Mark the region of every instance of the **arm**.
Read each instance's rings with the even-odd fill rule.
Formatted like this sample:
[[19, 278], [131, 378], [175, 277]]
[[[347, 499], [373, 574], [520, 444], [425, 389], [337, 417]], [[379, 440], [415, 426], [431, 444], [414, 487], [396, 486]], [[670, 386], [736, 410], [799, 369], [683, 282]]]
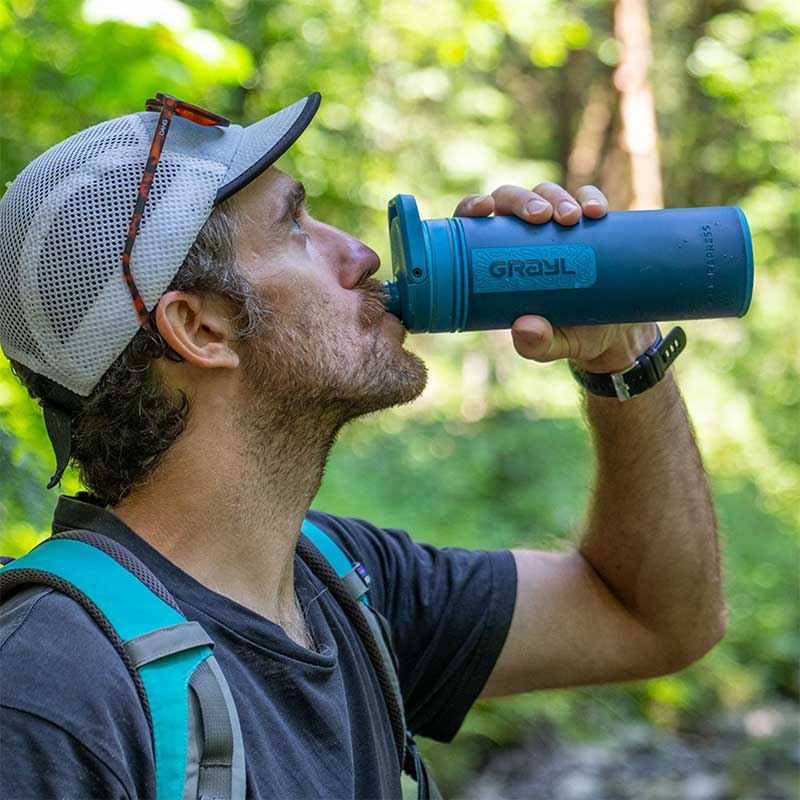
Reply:
[[725, 609], [721, 586], [719, 543], [713, 501], [690, 424], [674, 378], [669, 373], [661, 383], [643, 395], [625, 403], [589, 396], [588, 409], [597, 460], [597, 476], [585, 535], [579, 551], [620, 603], [659, 639], [668, 667], [685, 666], [704, 654], [721, 639], [725, 626]]
[[[586, 397], [585, 408], [595, 450], [595, 478], [584, 534], [578, 547], [564, 554], [520, 549], [514, 553], [518, 574], [517, 600], [509, 635], [483, 693], [487, 695], [645, 678], [676, 671], [698, 659], [722, 637], [725, 626], [716, 522], [709, 488], [683, 403], [671, 373], [660, 384], [624, 404], [613, 398]], [[613, 325], [554, 329], [542, 317], [523, 317], [513, 325], [515, 349], [524, 357], [541, 362], [570, 357], [579, 361], [581, 368], [598, 373], [623, 369], [652, 344], [656, 333], [653, 325]], [[549, 218], [569, 194], [553, 184], [540, 184], [535, 194], [515, 187], [503, 187], [492, 195], [495, 213], [522, 213], [531, 194], [549, 201]], [[575, 192], [588, 216], [603, 216], [606, 198], [591, 186]], [[575, 223], [581, 214], [577, 207], [572, 215], [555, 216], [563, 224]]]
[[589, 397], [587, 407], [595, 447], [596, 473], [584, 536], [578, 548], [566, 554], [524, 550], [514, 552], [518, 573], [517, 604], [505, 647], [485, 688], [484, 695], [641, 679], [674, 672], [697, 660], [721, 638], [725, 626], [715, 519], [705, 476], [675, 381], [669, 376], [656, 387], [623, 405], [614, 399]]

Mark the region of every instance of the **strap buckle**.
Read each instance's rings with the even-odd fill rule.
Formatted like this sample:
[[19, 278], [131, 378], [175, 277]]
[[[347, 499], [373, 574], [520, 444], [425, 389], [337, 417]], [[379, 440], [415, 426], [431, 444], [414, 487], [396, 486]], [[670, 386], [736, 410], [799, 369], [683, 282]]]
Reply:
[[652, 386], [660, 380], [663, 374], [658, 374], [651, 357], [657, 350], [658, 346], [663, 342], [660, 327], [656, 324], [657, 336], [655, 342], [642, 355], [638, 357], [632, 365], [623, 371], [609, 374], [617, 398], [621, 403], [632, 398], [630, 380], [634, 375], [641, 380], [643, 376], [648, 386]]
[[[632, 366], [621, 372], [609, 374], [617, 399], [621, 402], [628, 400], [661, 381], [672, 362], [686, 346], [686, 334], [680, 326], [676, 326], [663, 338], [657, 325], [657, 338], [653, 345], [643, 354], [639, 356]], [[632, 386], [630, 381], [635, 378], [637, 386]], [[631, 393], [632, 388], [636, 390]]]

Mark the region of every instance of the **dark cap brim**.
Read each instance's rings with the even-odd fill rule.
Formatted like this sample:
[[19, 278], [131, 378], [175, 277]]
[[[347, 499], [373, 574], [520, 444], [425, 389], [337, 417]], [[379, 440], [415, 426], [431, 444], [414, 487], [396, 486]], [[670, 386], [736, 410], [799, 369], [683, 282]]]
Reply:
[[245, 128], [235, 155], [214, 200], [214, 205], [218, 205], [247, 185], [282, 156], [299, 137], [312, 120], [321, 102], [320, 92], [314, 92], [305, 98], [284, 109]]

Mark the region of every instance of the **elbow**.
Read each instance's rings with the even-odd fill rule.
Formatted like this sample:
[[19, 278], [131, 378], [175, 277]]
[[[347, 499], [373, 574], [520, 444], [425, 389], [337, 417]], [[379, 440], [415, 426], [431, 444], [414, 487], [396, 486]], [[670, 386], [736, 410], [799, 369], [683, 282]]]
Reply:
[[720, 612], [712, 617], [703, 624], [696, 626], [695, 635], [689, 639], [673, 637], [669, 645], [666, 649], [667, 655], [666, 662], [668, 669], [662, 674], [669, 674], [681, 671], [698, 662], [722, 641], [727, 630], [728, 622], [727, 609], [723, 607]]

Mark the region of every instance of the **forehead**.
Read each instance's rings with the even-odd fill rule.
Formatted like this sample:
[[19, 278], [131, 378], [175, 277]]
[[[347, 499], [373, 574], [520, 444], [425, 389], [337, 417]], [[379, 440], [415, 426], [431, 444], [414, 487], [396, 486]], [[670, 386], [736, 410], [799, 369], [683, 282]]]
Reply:
[[236, 246], [239, 265], [247, 274], [251, 269], [262, 270], [265, 262], [281, 258], [287, 248], [287, 226], [281, 221], [285, 214], [287, 199], [296, 183], [290, 175], [274, 167], [270, 167], [230, 199], [237, 218]]

